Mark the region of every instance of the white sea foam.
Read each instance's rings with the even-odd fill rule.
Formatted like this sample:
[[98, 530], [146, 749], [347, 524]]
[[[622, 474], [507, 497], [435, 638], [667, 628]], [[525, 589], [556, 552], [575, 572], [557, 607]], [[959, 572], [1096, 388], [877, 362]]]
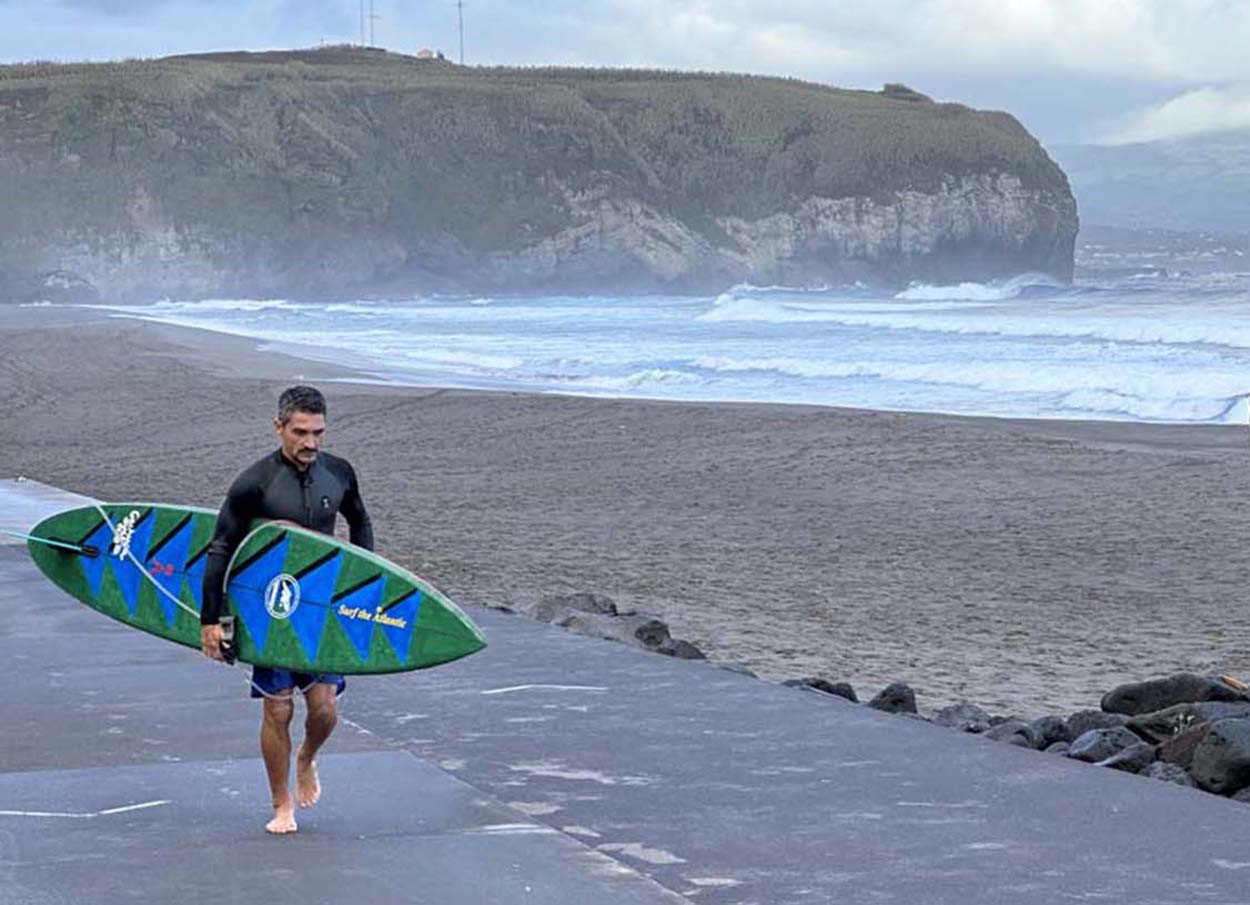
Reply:
[[1250, 386], [1250, 375], [1234, 370], [1206, 377], [1199, 386], [1187, 371], [1125, 366], [1118, 363], [1080, 367], [1024, 361], [994, 362], [953, 361], [930, 363], [882, 361], [824, 362], [790, 358], [740, 359], [704, 355], [691, 361], [693, 367], [723, 372], [771, 372], [807, 379], [831, 379], [866, 378], [935, 387], [969, 388], [1003, 394], [1028, 394], [1046, 398], [1046, 405], [1055, 411], [1068, 410], [1147, 420], [1205, 421], [1230, 417]]
[[[300, 311], [322, 307], [314, 303], [303, 303], [277, 299], [267, 300], [239, 299], [206, 299], [193, 301], [175, 300], [167, 300], [154, 303], [148, 306], [143, 306], [138, 310], [148, 310], [154, 312], [167, 312], [190, 311], [199, 313], [218, 312], [254, 312], [271, 310]], [[102, 305], [83, 306], [116, 311], [135, 311], [138, 306]]]
[[623, 376], [581, 376], [573, 379], [568, 382], [580, 389], [589, 390], [626, 391], [667, 384], [697, 384], [701, 379], [696, 375], [685, 371], [649, 368]]
[[457, 350], [421, 348], [417, 349], [393, 350], [388, 357], [401, 358], [407, 363], [417, 366], [453, 366], [493, 372], [513, 370], [524, 367], [526, 363], [525, 359], [515, 356], [489, 354]]
[[1017, 276], [1005, 281], [985, 283], [965, 282], [954, 285], [935, 285], [915, 283], [895, 295], [896, 299], [919, 300], [961, 300], [992, 301], [1016, 298], [1027, 289], [1035, 287], [1060, 288], [1062, 284], [1043, 274], [1031, 273]]
[[1088, 306], [1068, 311], [1052, 306], [1036, 313], [1013, 313], [997, 308], [964, 315], [940, 313], [934, 309], [870, 312], [857, 311], [844, 306], [820, 309], [752, 299], [721, 306], [703, 316], [702, 320], [723, 322], [816, 323], [884, 330], [994, 337], [1041, 337], [1168, 345], [1208, 344], [1250, 350], [1250, 310], [1237, 316], [1196, 316], [1185, 311], [1133, 310], [1127, 306], [1119, 311], [1089, 312]]

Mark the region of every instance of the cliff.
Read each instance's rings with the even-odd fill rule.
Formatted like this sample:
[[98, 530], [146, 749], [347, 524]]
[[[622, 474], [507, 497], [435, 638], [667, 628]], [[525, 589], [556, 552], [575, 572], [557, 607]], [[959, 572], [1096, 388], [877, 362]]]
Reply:
[[77, 298], [374, 296], [454, 291], [707, 291], [740, 281], [792, 284], [979, 280], [1032, 270], [1069, 280], [1078, 219], [1066, 178], [1035, 140], [1011, 116], [934, 102], [899, 85], [875, 94], [772, 78], [642, 71], [470, 69], [373, 50], [334, 48], [314, 51], [218, 54], [105, 64], [0, 66], [0, 299]]

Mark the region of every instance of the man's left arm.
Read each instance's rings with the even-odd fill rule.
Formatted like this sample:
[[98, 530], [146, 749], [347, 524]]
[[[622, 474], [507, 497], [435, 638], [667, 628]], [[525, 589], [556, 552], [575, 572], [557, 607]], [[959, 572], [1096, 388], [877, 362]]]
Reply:
[[354, 469], [347, 464], [348, 480], [348, 487], [343, 497], [340, 509], [349, 526], [351, 543], [372, 551], [374, 544], [372, 525], [361, 496], [358, 482]]

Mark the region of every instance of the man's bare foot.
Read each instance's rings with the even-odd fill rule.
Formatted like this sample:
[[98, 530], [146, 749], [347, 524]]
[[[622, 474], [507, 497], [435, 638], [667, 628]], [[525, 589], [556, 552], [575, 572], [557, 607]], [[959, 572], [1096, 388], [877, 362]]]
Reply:
[[294, 809], [289, 798], [282, 804], [276, 805], [273, 819], [266, 824], [265, 830], [273, 834], [285, 834], [297, 832], [297, 825], [294, 816]]
[[300, 808], [307, 808], [317, 803], [322, 793], [314, 760], [305, 760], [301, 750], [296, 759], [296, 771], [295, 798]]

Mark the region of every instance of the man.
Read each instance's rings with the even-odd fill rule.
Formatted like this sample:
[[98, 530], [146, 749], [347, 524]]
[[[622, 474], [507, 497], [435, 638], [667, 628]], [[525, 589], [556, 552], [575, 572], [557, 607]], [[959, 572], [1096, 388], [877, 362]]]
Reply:
[[[219, 621], [224, 609], [224, 588], [228, 562], [255, 519], [287, 520], [327, 534], [333, 534], [337, 512], [343, 513], [349, 525], [351, 542], [370, 550], [374, 547], [371, 524], [360, 495], [355, 473], [348, 461], [320, 451], [326, 431], [325, 399], [317, 389], [298, 385], [282, 392], [273, 425], [280, 447], [245, 470], [233, 482], [218, 517], [204, 572], [201, 619], [201, 646], [207, 657], [222, 660], [222, 630]], [[314, 758], [336, 725], [336, 697], [347, 684], [341, 675], [304, 673], [253, 667], [252, 698], [263, 698], [261, 749], [271, 791], [274, 815], [265, 828], [273, 834], [296, 832], [294, 808], [315, 805], [321, 791]], [[288, 788], [291, 747], [289, 727], [294, 714], [294, 688], [302, 690], [307, 708], [304, 740], [296, 756], [295, 797]]]

